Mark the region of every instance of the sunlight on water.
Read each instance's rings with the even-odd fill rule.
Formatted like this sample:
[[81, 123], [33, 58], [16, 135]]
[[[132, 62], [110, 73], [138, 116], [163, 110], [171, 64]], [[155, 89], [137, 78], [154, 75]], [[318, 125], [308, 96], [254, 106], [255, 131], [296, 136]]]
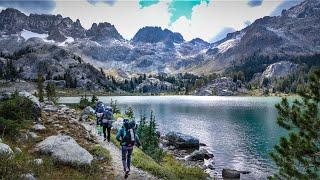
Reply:
[[[134, 110], [137, 119], [138, 121], [141, 114], [146, 114], [148, 117], [152, 109], [155, 113], [159, 130], [164, 133], [170, 131], [177, 131], [195, 136], [210, 147], [215, 156], [215, 164], [216, 170], [219, 174], [223, 168], [231, 168], [239, 170], [247, 170], [253, 172], [245, 176], [246, 179], [258, 179], [265, 178], [273, 172], [275, 168], [269, 156], [269, 152], [272, 151], [274, 145], [277, 143], [280, 136], [285, 135], [285, 132], [277, 126], [276, 121], [277, 112], [274, 107], [276, 103], [280, 102], [280, 98], [272, 97], [227, 97], [171, 96], [118, 96], [116, 97], [99, 97], [99, 99], [107, 103], [112, 100], [117, 100], [122, 111], [131, 106]], [[61, 99], [61, 103], [74, 103], [79, 102], [79, 98], [71, 97]]]

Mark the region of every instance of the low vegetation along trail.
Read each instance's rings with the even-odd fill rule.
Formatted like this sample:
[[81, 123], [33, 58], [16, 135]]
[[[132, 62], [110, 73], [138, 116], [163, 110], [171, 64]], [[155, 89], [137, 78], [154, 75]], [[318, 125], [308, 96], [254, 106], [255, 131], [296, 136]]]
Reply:
[[[84, 127], [93, 135], [96, 136], [98, 141], [100, 145], [108, 150], [109, 150], [110, 154], [112, 158], [112, 166], [117, 180], [118, 179], [122, 179], [124, 178], [124, 174], [122, 162], [121, 150], [117, 147], [111, 142], [103, 141], [103, 137], [98, 135], [96, 128], [94, 124], [84, 123], [83, 122]], [[142, 179], [158, 179], [147, 172], [146, 172], [135, 167], [134, 168], [131, 164], [131, 171], [129, 177], [126, 179], [133, 179], [131, 180]]]

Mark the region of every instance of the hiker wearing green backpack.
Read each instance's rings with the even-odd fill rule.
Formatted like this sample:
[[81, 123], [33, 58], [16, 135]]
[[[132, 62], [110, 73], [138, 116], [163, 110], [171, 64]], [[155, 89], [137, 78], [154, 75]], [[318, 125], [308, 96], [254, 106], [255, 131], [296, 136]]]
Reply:
[[136, 126], [135, 121], [129, 121], [128, 119], [124, 119], [122, 128], [118, 130], [116, 137], [116, 139], [120, 142], [122, 154], [122, 161], [125, 174], [125, 178], [127, 178], [130, 172], [131, 156], [133, 151], [134, 145], [137, 145], [139, 147], [141, 146], [139, 138], [136, 134], [135, 129]]
[[101, 136], [102, 134], [102, 130], [103, 132], [102, 127], [102, 117], [105, 110], [105, 106], [103, 102], [99, 101], [96, 104], [95, 109], [96, 121], [96, 125], [97, 133]]

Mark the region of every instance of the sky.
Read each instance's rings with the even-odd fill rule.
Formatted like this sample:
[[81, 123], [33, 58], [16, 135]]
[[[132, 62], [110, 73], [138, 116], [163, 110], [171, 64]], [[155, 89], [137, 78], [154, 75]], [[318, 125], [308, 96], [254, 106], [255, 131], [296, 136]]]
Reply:
[[181, 33], [186, 41], [199, 37], [209, 42], [215, 42], [225, 37], [227, 33], [233, 32], [244, 28], [249, 25], [257, 19], [266, 16], [275, 16], [280, 15], [283, 9], [287, 9], [303, 1], [301, 0], [135, 0], [62, 0], [0, 0], [0, 9], [11, 7], [18, 9], [27, 14], [33, 13], [42, 14], [60, 14], [65, 17], [69, 17], [74, 20], [79, 19], [84, 28], [89, 29], [94, 22], [108, 22], [114, 25], [122, 36], [128, 40], [132, 38], [139, 29], [145, 26], [157, 26]]

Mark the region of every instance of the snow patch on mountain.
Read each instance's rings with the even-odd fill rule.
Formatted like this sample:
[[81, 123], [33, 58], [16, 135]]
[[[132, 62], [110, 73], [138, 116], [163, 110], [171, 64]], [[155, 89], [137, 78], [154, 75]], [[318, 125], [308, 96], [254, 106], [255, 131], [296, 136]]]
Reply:
[[69, 44], [74, 42], [74, 38], [70, 37], [66, 37], [67, 39], [63, 42], [58, 45], [59, 46], [67, 46]]
[[43, 40], [44, 42], [53, 43], [55, 42], [52, 40], [47, 40], [47, 37], [50, 35], [46, 34], [41, 34], [30, 31], [23, 29], [20, 34], [26, 41], [31, 38], [39, 38]]

